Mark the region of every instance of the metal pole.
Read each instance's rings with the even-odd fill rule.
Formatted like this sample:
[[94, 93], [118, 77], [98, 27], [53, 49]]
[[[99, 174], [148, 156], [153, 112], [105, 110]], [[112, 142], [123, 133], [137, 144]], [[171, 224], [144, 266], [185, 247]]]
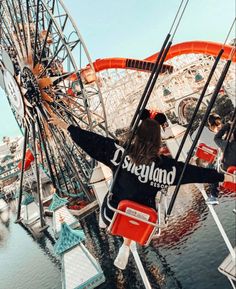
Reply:
[[17, 217], [16, 222], [19, 222], [21, 218], [21, 206], [23, 190], [23, 184], [24, 172], [25, 162], [26, 150], [28, 139], [28, 129], [29, 128], [25, 127], [24, 138], [23, 151], [21, 163], [22, 167], [21, 168], [20, 182], [19, 195], [18, 206], [17, 213]]
[[169, 40], [171, 35], [169, 34], [167, 34], [167, 35], [162, 46], [152, 70], [151, 74], [146, 85], [139, 103], [135, 113], [131, 122], [130, 126], [131, 128], [134, 124], [138, 114], [139, 114], [140, 110], [140, 109], [148, 91], [149, 86], [150, 88], [151, 82], [152, 82], [157, 69], [161, 58], [165, 49], [166, 46]]
[[178, 160], [184, 145], [191, 128], [193, 124], [195, 118], [199, 109], [206, 92], [207, 89], [214, 73], [220, 59], [224, 51], [225, 50], [221, 49], [212, 67], [206, 82], [200, 96], [194, 111], [190, 121], [184, 135], [175, 157], [175, 160]]
[[[60, 134], [62, 133], [58, 130], [57, 130], [60, 135], [61, 138], [65, 140], [63, 141], [65, 141], [63, 146], [65, 149], [65, 154], [66, 152], [69, 158], [70, 156], [70, 148], [68, 147], [66, 139], [63, 134]], [[75, 163], [78, 165], [78, 166], [80, 170], [83, 175], [84, 179], [88, 181], [88, 178], [85, 172], [84, 172], [82, 167], [79, 161]], [[55, 110], [54, 112], [60, 117], [61, 117], [60, 114], [57, 114], [59, 113]], [[77, 122], [74, 119], [73, 117], [73, 121]], [[73, 160], [70, 157], [72, 163]], [[77, 151], [79, 152], [78, 149]], [[56, 141], [55, 143], [57, 143]]]
[[[62, 165], [64, 163], [62, 157], [61, 158], [60, 148], [57, 147], [58, 151], [60, 159], [58, 163], [58, 165], [60, 172], [61, 175], [65, 184], [65, 185], [67, 192], [69, 192], [69, 188], [68, 188], [66, 179], [64, 175], [63, 170], [60, 164], [61, 161]], [[52, 135], [55, 145], [57, 146], [56, 143], [56, 142], [53, 136]], [[69, 181], [71, 182], [71, 180], [68, 172]], [[65, 168], [65, 163], [64, 166]], [[72, 183], [71, 184], [72, 186]]]
[[[63, 142], [63, 146], [61, 147], [65, 148], [65, 155], [67, 152], [67, 158], [70, 159], [71, 162], [73, 162], [72, 158], [70, 157], [70, 153], [71, 153], [70, 149], [67, 145], [67, 141], [64, 135], [65, 134], [62, 134], [60, 130], [56, 129], [58, 134], [59, 134]], [[49, 125], [49, 128], [51, 132], [54, 139], [55, 144], [60, 143], [60, 141], [58, 137], [52, 128]], [[47, 122], [48, 120], [47, 115], [45, 113], [42, 107], [40, 107], [40, 111], [42, 115], [45, 119]], [[81, 167], [79, 162], [77, 163], [76, 161], [76, 163], [79, 167], [79, 168], [83, 174], [83, 175], [86, 180], [86, 175], [83, 171], [82, 167]], [[61, 117], [57, 110], [53, 109], [54, 113], [58, 115], [58, 117]], [[56, 138], [56, 142], [55, 140]]]
[[[67, 160], [71, 167], [71, 169], [74, 173], [76, 176], [83, 191], [87, 197], [89, 201], [93, 201], [90, 194], [89, 193], [89, 192], [85, 187], [82, 181], [81, 182], [81, 177], [79, 175], [77, 171], [77, 169], [73, 162], [73, 161], [70, 156], [69, 153], [68, 147], [67, 147], [66, 143], [64, 143], [64, 147], [65, 147], [64, 153], [67, 158]], [[53, 131], [53, 135], [58, 143], [60, 143], [60, 141], [55, 133]], [[84, 174], [81, 168], [80, 169], [83, 174]], [[86, 180], [86, 177], [85, 178]]]
[[37, 55], [38, 42], [38, 38], [39, 22], [38, 24], [39, 20], [39, 4], [40, 0], [37, 0], [36, 9], [36, 15], [35, 26], [36, 26], [35, 30], [34, 45], [33, 61], [33, 67], [35, 67], [37, 59], [37, 58], [36, 54]]
[[[214, 209], [212, 205], [208, 205], [208, 207], [217, 226], [225, 242], [226, 246], [227, 246], [230, 253], [233, 259], [234, 258], [235, 260], [235, 253], [234, 249], [231, 244], [225, 231]], [[203, 197], [206, 201], [207, 198], [207, 195], [202, 185], [198, 184], [196, 186], [200, 191], [202, 193]]]
[[[54, 149], [50, 142], [47, 142], [49, 151], [51, 156], [51, 160], [55, 171], [57, 183], [55, 187], [56, 188], [58, 189], [60, 197], [61, 195], [62, 197], [62, 190], [60, 182], [59, 171], [58, 173], [54, 157]], [[47, 120], [46, 116], [42, 108], [42, 106], [40, 111], [45, 119]], [[53, 141], [56, 143], [54, 144], [58, 143], [55, 141], [53, 133], [50, 127], [49, 128], [49, 129], [52, 135]], [[64, 180], [64, 175], [62, 174], [62, 170], [60, 164], [58, 163], [59, 169], [62, 176]], [[68, 192], [69, 192], [66, 182], [65, 181], [65, 185]], [[46, 142], [45, 140], [45, 144], [46, 146]], [[59, 150], [60, 152], [60, 147]]]
[[148, 279], [146, 273], [144, 269], [138, 253], [137, 250], [136, 244], [133, 240], [130, 246], [130, 249], [132, 253], [137, 266], [141, 277], [145, 287], [145, 289], [152, 289]]
[[[131, 133], [130, 137], [126, 145], [126, 147], [119, 164], [114, 175], [112, 184], [110, 190], [111, 194], [112, 192], [117, 178], [123, 162], [125, 158], [128, 153], [128, 150], [130, 146], [135, 133], [139, 123], [141, 115], [146, 106], [159, 74], [162, 68], [164, 61], [172, 43], [170, 40], [163, 54], [159, 64], [154, 66], [153, 71], [156, 67], [156, 71], [153, 72], [154, 77], [147, 84], [145, 88], [146, 95], [143, 94], [142, 99], [142, 104], [141, 101], [138, 107], [140, 111], [137, 110], [133, 119], [131, 123], [132, 126]], [[149, 86], [148, 88], [148, 84], [150, 84]]]
[[[92, 199], [90, 195], [88, 190], [85, 187], [83, 183], [80, 179], [80, 177], [77, 171], [77, 169], [73, 162], [73, 160], [70, 156], [70, 151], [68, 148], [65, 139], [65, 141], [61, 146], [61, 148], [64, 148], [64, 155], [65, 155], [67, 160], [71, 167], [72, 172], [75, 174], [83, 191], [87, 197], [89, 201], [92, 201]], [[62, 143], [61, 142], [54, 130], [49, 126], [49, 128], [55, 143], [58, 144]], [[47, 122], [48, 120], [47, 116], [41, 106], [40, 111], [40, 112], [45, 119]], [[59, 129], [57, 131], [61, 138], [63, 138]], [[83, 171], [80, 167], [80, 169], [81, 171], [84, 175]], [[84, 174], [85, 179], [86, 179], [86, 176]]]
[[210, 102], [204, 115], [203, 119], [199, 128], [196, 136], [189, 151], [182, 171], [177, 186], [176, 184], [175, 190], [172, 196], [167, 212], [166, 221], [167, 221], [170, 215], [174, 205], [177, 196], [181, 185], [182, 180], [184, 176], [187, 166], [188, 165], [193, 153], [201, 134], [205, 124], [207, 120], [213, 106], [216, 100], [218, 94], [225, 78], [231, 63], [231, 59], [230, 61], [229, 59], [225, 65], [219, 80], [216, 86], [212, 96]]
[[50, 160], [48, 151], [46, 145], [46, 143], [42, 135], [42, 128], [39, 121], [38, 115], [36, 115], [36, 122], [38, 127], [39, 137], [39, 138], [43, 145], [43, 147], [45, 154], [46, 159], [49, 171], [51, 179], [52, 182], [54, 187], [56, 187], [56, 183], [55, 178], [53, 174], [53, 173]]
[[42, 187], [39, 170], [38, 166], [38, 162], [37, 157], [38, 159], [37, 148], [37, 142], [36, 135], [35, 124], [36, 123], [32, 122], [32, 126], [33, 142], [33, 146], [35, 162], [36, 177], [37, 185], [37, 192], [39, 201], [40, 219], [41, 226], [42, 228], [45, 226], [44, 215], [42, 201]]
[[55, 178], [57, 182], [56, 188], [58, 189], [60, 193], [59, 194], [61, 197], [61, 190], [62, 192], [60, 185], [59, 177], [59, 173], [58, 173], [55, 161], [52, 150], [54, 149], [50, 147], [52, 146], [51, 145], [48, 141], [48, 147], [51, 157], [51, 161], [54, 168], [56, 178]]
[[[39, 61], [37, 62], [41, 63], [41, 62], [43, 55], [44, 50], [46, 46], [48, 37], [50, 34], [52, 23], [52, 19], [50, 19], [48, 26], [46, 35], [44, 39], [41, 51]], [[52, 13], [54, 13], [54, 8], [55, 0], [53, 0], [52, 9]]]

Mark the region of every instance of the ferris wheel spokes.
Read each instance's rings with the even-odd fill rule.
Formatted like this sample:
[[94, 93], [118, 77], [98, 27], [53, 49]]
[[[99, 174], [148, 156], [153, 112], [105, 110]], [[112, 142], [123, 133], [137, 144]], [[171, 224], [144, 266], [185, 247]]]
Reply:
[[[1, 20], [0, 25], [1, 71], [0, 76], [3, 80], [1, 85], [7, 94], [9, 102], [15, 117], [22, 131], [27, 130], [29, 135], [26, 140], [28, 146], [33, 152], [35, 160], [34, 170], [39, 187], [36, 188], [38, 193], [42, 193], [41, 183], [41, 169], [51, 180], [53, 185], [61, 195], [79, 195], [89, 202], [93, 201], [94, 197], [87, 183], [90, 178], [95, 164], [89, 157], [70, 141], [67, 135], [48, 123], [48, 119], [54, 114], [71, 124], [79, 125], [84, 128], [99, 132], [103, 134], [107, 134], [106, 118], [102, 98], [96, 83], [96, 76], [90, 83], [83, 75], [83, 68], [90, 63], [92, 68], [91, 61], [86, 48], [76, 27], [61, 1], [57, 0], [38, 1], [28, 0], [2, 0], [0, 7]], [[6, 89], [7, 79], [9, 84], [14, 90]], [[9, 60], [4, 62], [1, 54], [5, 54], [4, 58]], [[19, 110], [19, 104], [22, 104], [23, 110]], [[16, 97], [16, 103], [12, 96], [13, 92]]]

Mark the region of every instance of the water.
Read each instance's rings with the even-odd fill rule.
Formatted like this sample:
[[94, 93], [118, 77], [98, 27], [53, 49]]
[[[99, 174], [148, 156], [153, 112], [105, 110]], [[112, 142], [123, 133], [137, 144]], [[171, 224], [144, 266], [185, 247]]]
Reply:
[[[225, 276], [218, 272], [217, 268], [229, 253], [212, 218], [201, 198], [195, 198], [192, 208], [186, 211], [182, 220], [174, 220], [172, 225], [163, 235], [161, 239], [154, 240], [148, 248], [139, 248], [139, 252], [153, 289], [230, 289], [231, 285]], [[20, 226], [13, 222], [15, 218], [14, 213], [9, 214], [9, 221], [6, 213], [0, 217], [0, 289], [61, 289], [60, 274], [60, 264], [57, 257], [53, 255], [52, 240], [44, 237], [37, 242]], [[86, 246], [99, 260], [105, 274], [107, 281], [98, 288], [103, 289], [140, 289], [144, 288], [132, 256], [131, 256], [128, 268], [124, 271], [117, 270], [112, 264], [121, 243], [121, 239], [108, 236], [104, 230], [100, 230], [96, 224], [97, 215], [92, 213], [82, 224], [87, 237]], [[232, 211], [235, 205], [235, 200], [231, 197], [223, 197], [216, 210], [232, 243], [235, 237], [235, 217]]]
[[6, 223], [0, 222], [0, 270], [1, 274], [0, 281], [0, 289], [7, 289], [57, 289], [61, 288], [60, 277], [60, 268], [58, 263], [54, 256], [50, 256], [47, 248], [53, 246], [44, 238], [38, 243], [33, 240], [33, 239], [21, 226], [13, 223], [15, 216], [11, 215], [10, 220]]

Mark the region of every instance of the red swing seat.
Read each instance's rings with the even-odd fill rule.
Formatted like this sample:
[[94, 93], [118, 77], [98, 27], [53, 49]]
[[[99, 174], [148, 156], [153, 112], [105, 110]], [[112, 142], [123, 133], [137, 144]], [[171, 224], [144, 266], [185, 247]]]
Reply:
[[236, 166], [231, 166], [227, 169], [227, 173], [233, 175], [235, 178], [235, 182], [224, 182], [222, 186], [224, 186], [222, 187], [228, 191], [232, 192], [236, 192]]
[[195, 155], [200, 159], [207, 162], [208, 163], [213, 163], [215, 160], [217, 156], [218, 152], [218, 150], [207, 145], [203, 143], [200, 143], [197, 148]]
[[158, 222], [158, 217], [157, 213], [154, 209], [144, 205], [139, 204], [135, 202], [127, 200], [122, 200], [119, 204], [117, 209], [111, 209], [115, 212], [110, 225], [109, 230], [111, 234], [121, 236], [134, 241], [142, 245], [148, 245], [150, 242], [153, 235], [158, 227], [157, 220]]

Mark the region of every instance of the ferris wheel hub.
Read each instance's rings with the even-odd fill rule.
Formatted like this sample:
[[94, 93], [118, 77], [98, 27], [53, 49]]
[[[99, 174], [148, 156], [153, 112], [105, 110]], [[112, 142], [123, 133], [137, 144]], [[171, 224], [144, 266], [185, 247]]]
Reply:
[[24, 67], [21, 73], [20, 72], [22, 84], [23, 86], [27, 91], [25, 94], [25, 96], [29, 102], [30, 104], [34, 105], [40, 102], [40, 91], [38, 83], [36, 78], [34, 74], [30, 68], [28, 67]]

